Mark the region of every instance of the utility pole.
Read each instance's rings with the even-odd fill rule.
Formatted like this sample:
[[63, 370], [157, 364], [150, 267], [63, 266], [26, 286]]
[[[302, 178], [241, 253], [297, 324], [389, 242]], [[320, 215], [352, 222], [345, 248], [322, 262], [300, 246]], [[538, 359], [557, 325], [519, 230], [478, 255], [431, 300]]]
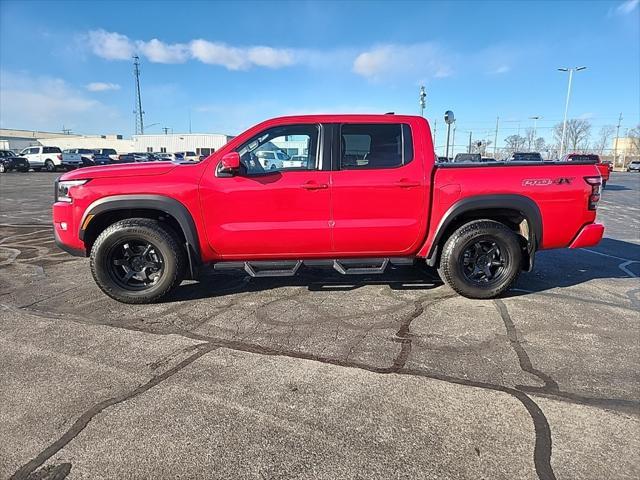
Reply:
[[[537, 134], [537, 121], [544, 117], [538, 116], [532, 116], [528, 118], [532, 119], [534, 121], [533, 132], [533, 138], [534, 148], [535, 146]], [[529, 146], [529, 149], [531, 149], [531, 146]]]
[[136, 129], [135, 127], [136, 134], [144, 134], [144, 129], [143, 116], [144, 112], [142, 108], [141, 96], [140, 81], [139, 57], [136, 55], [133, 56], [134, 64], [135, 87], [136, 89], [136, 110], [134, 110], [136, 121]]
[[614, 150], [614, 161], [613, 163], [615, 167], [617, 163], [618, 142], [620, 126], [623, 118], [622, 113], [620, 113], [618, 122], [616, 130], [616, 136]]
[[451, 154], [452, 158], [455, 158], [455, 141], [456, 127], [456, 123], [454, 120], [453, 126], [452, 145], [451, 150]]
[[469, 153], [471, 153], [472, 143], [472, 133], [470, 130], [469, 135], [468, 152]]
[[438, 118], [434, 119], [433, 140], [434, 149], [435, 149], [436, 141], [437, 123], [437, 119]]
[[498, 130], [499, 126], [499, 116], [497, 116], [496, 121], [496, 125], [494, 139], [494, 158], [496, 157], [497, 147]]
[[191, 109], [189, 109], [189, 134], [193, 133], [192, 132], [191, 114]]
[[419, 96], [420, 114], [423, 118], [424, 116], [424, 112], [426, 105], [426, 95], [427, 97], [426, 91], [424, 86], [421, 86]]
[[169, 130], [169, 127], [163, 127], [162, 130], [163, 130], [165, 135], [167, 135]]
[[560, 158], [562, 158], [564, 154], [564, 146], [566, 130], [567, 119], [568, 109], [570, 98], [572, 82], [573, 73], [579, 71], [586, 69], [586, 66], [580, 67], [574, 67], [570, 68], [568, 67], [558, 68], [558, 71], [569, 72], [568, 87], [566, 100], [562, 133], [560, 149]]

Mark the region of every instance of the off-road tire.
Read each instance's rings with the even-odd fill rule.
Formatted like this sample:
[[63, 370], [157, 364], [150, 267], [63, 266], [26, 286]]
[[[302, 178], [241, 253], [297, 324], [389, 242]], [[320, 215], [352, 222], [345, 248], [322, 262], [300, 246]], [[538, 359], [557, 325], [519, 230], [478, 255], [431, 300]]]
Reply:
[[[142, 304], [158, 302], [170, 294], [181, 282], [185, 274], [187, 263], [186, 253], [180, 242], [176, 233], [170, 228], [153, 219], [141, 218], [132, 218], [119, 221], [106, 228], [98, 237], [94, 243], [90, 255], [90, 264], [93, 277], [100, 289], [110, 297], [123, 303], [136, 304]], [[142, 290], [134, 290], [125, 288], [114, 279], [110, 264], [112, 252], [123, 240], [142, 241], [152, 244], [161, 254], [163, 261], [163, 272], [156, 283]]]
[[[445, 242], [438, 268], [438, 272], [442, 280], [460, 295], [474, 299], [487, 299], [496, 297], [508, 289], [516, 280], [521, 270], [522, 254], [520, 243], [515, 233], [501, 222], [485, 219], [470, 222], [458, 228]], [[486, 286], [468, 279], [463, 272], [463, 257], [465, 252], [470, 246], [479, 241], [496, 242], [500, 247], [500, 254], [504, 255], [506, 264], [501, 274], [495, 278], [495, 282], [487, 282]]]
[[45, 162], [45, 167], [44, 167], [47, 172], [54, 172], [56, 171], [56, 167], [52, 160], [48, 159]]

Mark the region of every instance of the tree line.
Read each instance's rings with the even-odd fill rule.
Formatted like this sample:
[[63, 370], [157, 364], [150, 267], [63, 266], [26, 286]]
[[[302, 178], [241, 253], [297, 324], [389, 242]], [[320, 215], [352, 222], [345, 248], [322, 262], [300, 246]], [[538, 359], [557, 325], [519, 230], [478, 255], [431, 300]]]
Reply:
[[[614, 125], [603, 125], [597, 133], [593, 135], [591, 121], [584, 119], [571, 119], [567, 121], [565, 136], [565, 152], [589, 152], [601, 155], [610, 150], [615, 138], [616, 129]], [[544, 138], [537, 136], [533, 128], [527, 128], [524, 135], [515, 134], [504, 138], [505, 146], [499, 149], [498, 157], [505, 158], [516, 152], [537, 152], [546, 153], [551, 159], [559, 156], [562, 137], [563, 122], [554, 125], [551, 143], [547, 143]], [[631, 139], [631, 151], [626, 154], [633, 156], [640, 156], [640, 124], [634, 128], [629, 130], [625, 136]], [[490, 142], [485, 142], [487, 146]]]

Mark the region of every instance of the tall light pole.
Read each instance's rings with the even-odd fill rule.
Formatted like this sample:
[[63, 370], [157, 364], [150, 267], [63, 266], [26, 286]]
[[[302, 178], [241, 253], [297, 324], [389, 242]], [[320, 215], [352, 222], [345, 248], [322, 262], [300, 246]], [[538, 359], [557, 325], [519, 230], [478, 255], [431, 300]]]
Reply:
[[420, 115], [424, 117], [424, 110], [426, 106], [426, 95], [427, 97], [426, 91], [424, 86], [420, 87], [419, 99], [420, 111]]
[[538, 120], [544, 118], [540, 116], [532, 116], [528, 118], [531, 119], [534, 121], [533, 132], [534, 142], [537, 135], [537, 122]]
[[568, 109], [570, 98], [572, 82], [573, 73], [579, 71], [586, 69], [588, 67], [583, 66], [579, 67], [568, 67], [558, 68], [558, 71], [569, 72], [568, 87], [565, 108], [563, 125], [561, 142], [560, 149], [560, 157], [564, 156], [564, 147], [566, 131]]

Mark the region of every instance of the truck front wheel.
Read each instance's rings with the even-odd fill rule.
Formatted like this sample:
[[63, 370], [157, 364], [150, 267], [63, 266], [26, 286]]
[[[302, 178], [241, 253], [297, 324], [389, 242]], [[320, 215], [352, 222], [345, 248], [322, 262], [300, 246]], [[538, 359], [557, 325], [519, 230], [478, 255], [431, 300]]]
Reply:
[[516, 234], [503, 224], [492, 220], [476, 220], [463, 225], [456, 230], [445, 243], [440, 261], [438, 272], [444, 282], [458, 293], [466, 297], [476, 299], [486, 299], [496, 297], [508, 289], [516, 280], [521, 268], [522, 255], [520, 245]]
[[91, 250], [90, 261], [93, 277], [100, 289], [109, 296], [123, 303], [138, 304], [156, 302], [165, 297], [179, 285], [184, 276], [186, 264], [186, 255], [175, 233], [170, 228], [163, 226], [156, 220], [144, 218], [133, 218], [117, 222], [106, 228], [97, 238]]

